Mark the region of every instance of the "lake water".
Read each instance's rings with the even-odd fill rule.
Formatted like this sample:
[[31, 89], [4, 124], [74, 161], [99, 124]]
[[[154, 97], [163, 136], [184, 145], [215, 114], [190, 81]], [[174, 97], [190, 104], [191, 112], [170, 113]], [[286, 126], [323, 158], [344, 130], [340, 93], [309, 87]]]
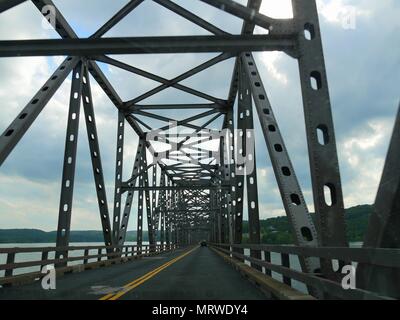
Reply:
[[[9, 243], [7, 244], [0, 244], [0, 248], [12, 248], [17, 247], [21, 248], [40, 247], [55, 247], [55, 243]], [[36, 261], [41, 260], [41, 252], [34, 252], [32, 253], [22, 253], [16, 254], [15, 258], [15, 262], [21, 262]], [[14, 275], [24, 274], [24, 273], [40, 271], [40, 266], [34, 266], [36, 267], [21, 268], [15, 269], [13, 272]], [[104, 242], [80, 242], [78, 243], [70, 243], [70, 246], [104, 246]], [[74, 257], [83, 256], [85, 250], [75, 250], [69, 252], [69, 257]], [[7, 259], [7, 254], [0, 254], [0, 265], [6, 263]], [[83, 262], [79, 260], [75, 261], [68, 262], [69, 266], [80, 264]], [[98, 249], [89, 250], [89, 255], [98, 255]], [[55, 252], [50, 252], [47, 259], [55, 259]], [[126, 242], [125, 245], [136, 245], [136, 242]], [[4, 270], [0, 270], [0, 277], [4, 277]], [[97, 257], [96, 259], [89, 259], [88, 262], [93, 262], [97, 261]], [[148, 245], [149, 243], [143, 240], [143, 245]], [[105, 252], [103, 249], [103, 255]], [[105, 257], [101, 259], [105, 260]]]
[[[41, 243], [35, 244], [31, 243], [27, 244], [20, 243], [16, 244], [11, 243], [9, 244], [0, 244], [0, 248], [27, 247], [54, 247], [56, 243]], [[41, 253], [25, 253], [17, 254], [15, 258], [15, 262], [24, 262], [41, 260]], [[300, 263], [298, 257], [295, 255], [289, 255], [291, 269], [301, 271]], [[40, 271], [40, 266], [34, 267], [14, 269], [14, 275], [22, 274], [24, 273]], [[292, 279], [292, 287], [302, 292], [307, 292], [305, 284]], [[71, 246], [103, 246], [104, 243], [89, 242], [91, 243], [70, 243]], [[281, 264], [281, 256], [277, 253], [271, 253], [271, 263], [279, 265]], [[82, 256], [84, 252], [83, 249], [69, 252], [70, 257]], [[272, 277], [279, 281], [283, 281], [283, 276], [272, 271]], [[0, 265], [6, 263], [7, 255], [5, 254], [0, 254]], [[350, 247], [358, 248], [362, 246], [362, 242], [355, 242], [350, 244]], [[68, 265], [75, 265], [80, 264], [83, 262], [81, 261], [74, 261], [68, 262]], [[89, 250], [89, 254], [97, 255], [97, 249]], [[250, 250], [245, 248], [244, 254], [248, 256], [250, 255]], [[54, 252], [51, 252], [48, 257], [50, 259], [54, 259]], [[136, 245], [136, 242], [126, 242], [125, 245]], [[4, 277], [4, 271], [0, 271], [0, 277]], [[89, 262], [94, 262], [98, 259], [89, 259]], [[143, 242], [143, 245], [147, 245], [149, 242]], [[262, 259], [264, 259], [264, 254], [262, 251]], [[245, 262], [249, 265], [251, 263]]]

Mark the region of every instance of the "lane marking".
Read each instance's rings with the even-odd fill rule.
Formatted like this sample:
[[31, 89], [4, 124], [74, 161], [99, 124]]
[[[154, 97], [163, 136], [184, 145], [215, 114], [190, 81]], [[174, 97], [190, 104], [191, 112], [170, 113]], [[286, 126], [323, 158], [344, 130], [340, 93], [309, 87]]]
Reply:
[[142, 276], [123, 286], [123, 289], [120, 291], [115, 293], [111, 293], [104, 296], [99, 299], [100, 300], [116, 300], [128, 292], [139, 286], [159, 273], [171, 265], [175, 263], [191, 253], [199, 247], [196, 247], [191, 250], [177, 257], [162, 265]]
[[109, 295], [106, 296], [104, 300], [116, 300], [122, 296], [123, 295], [137, 287], [153, 277], [160, 272], [189, 254], [197, 248], [195, 248], [191, 250], [182, 255], [177, 257], [166, 263], [157, 268], [141, 277], [124, 286], [124, 289], [119, 292]]

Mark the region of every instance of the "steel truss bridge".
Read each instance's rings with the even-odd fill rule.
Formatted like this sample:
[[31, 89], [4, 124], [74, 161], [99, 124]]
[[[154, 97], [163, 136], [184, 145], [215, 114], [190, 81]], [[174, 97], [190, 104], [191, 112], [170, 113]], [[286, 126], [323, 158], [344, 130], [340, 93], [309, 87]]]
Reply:
[[[40, 271], [21, 273], [19, 269], [54, 264], [58, 275], [69, 273], [60, 279], [61, 292], [66, 295], [72, 282], [85, 286], [85, 279], [92, 279], [94, 284], [108, 277], [114, 286], [121, 286], [127, 278], [138, 277], [155, 267], [145, 279], [160, 277], [157, 292], [163, 292], [163, 283], [188, 264], [192, 267], [187, 270], [195, 279], [199, 264], [208, 272], [207, 277], [199, 278], [207, 285], [225, 287], [225, 299], [233, 289], [243, 298], [258, 298], [246, 281], [235, 279], [236, 273], [223, 260], [228, 262], [262, 288], [271, 298], [286, 299], [387, 299], [400, 297], [400, 161], [400, 115], [396, 119], [394, 131], [363, 248], [349, 248], [346, 233], [343, 198], [332, 114], [317, 11], [315, 0], [292, 0], [293, 19], [274, 19], [259, 13], [262, 0], [249, 0], [246, 7], [232, 0], [198, 0], [243, 20], [241, 34], [230, 34], [170, 0], [152, 0], [209, 32], [209, 36], [126, 37], [108, 38], [103, 36], [143, 2], [139, 0], [131, 0], [89, 38], [80, 38], [51, 0], [31, 0], [38, 12], [48, 18], [47, 5], [54, 9], [56, 30], [61, 39], [0, 41], [0, 57], [41, 56], [63, 55], [67, 57], [16, 117], [0, 137], [0, 166], [4, 162], [64, 81], [72, 74], [58, 222], [56, 248], [2, 248], [0, 254], [7, 255], [7, 262], [0, 266], [2, 271], [0, 298], [17, 297], [27, 292], [36, 297], [53, 298], [49, 292], [45, 297], [35, 285], [25, 283], [42, 277]], [[271, 104], [252, 53], [260, 51], [281, 51], [298, 61], [316, 221], [311, 218]], [[104, 246], [70, 247], [70, 233], [80, 111], [83, 106], [101, 224], [104, 237]], [[253, 133], [254, 121], [259, 121], [284, 206], [295, 241], [295, 246], [260, 245], [260, 232], [256, 156]], [[90, 81], [95, 80], [118, 111], [113, 212], [109, 212]], [[109, 57], [113, 54], [196, 53], [200, 52], [220, 53], [213, 58], [172, 79], [165, 78]], [[227, 99], [220, 99], [182, 84], [185, 80], [229, 59], [235, 60]], [[124, 101], [100, 68], [98, 61], [158, 82], [157, 87], [129, 101]], [[197, 103], [150, 105], [142, 101], [171, 87], [209, 102], [201, 104]], [[122, 180], [125, 126], [131, 128], [139, 138], [130, 180]], [[342, 286], [342, 266], [356, 263], [357, 289], [345, 290]], [[129, 245], [125, 242], [129, 219], [137, 219], [137, 245]], [[180, 111], [197, 110], [196, 115], [182, 120], [157, 114], [159, 110]], [[115, 299], [124, 296], [142, 280], [134, 280], [125, 291], [103, 291], [104, 299]], [[243, 212], [248, 208], [249, 244], [243, 244]], [[25, 0], [1, 0], [0, 14], [18, 5]], [[20, 262], [17, 255], [35, 252], [41, 255], [36, 261]], [[157, 120], [165, 123], [164, 127], [154, 128], [142, 118]], [[306, 285], [305, 293], [293, 288], [293, 279]], [[208, 239], [208, 248], [191, 249], [202, 239]], [[148, 229], [149, 245], [143, 245], [143, 228]], [[211, 126], [218, 119], [222, 119], [223, 126], [217, 130]], [[115, 266], [80, 273], [76, 272], [107, 265]], [[293, 268], [292, 257], [298, 257], [300, 268]], [[263, 28], [265, 34], [253, 34], [256, 26]], [[170, 274], [163, 277], [160, 270], [168, 267]], [[168, 263], [161, 266], [157, 259], [156, 255]], [[271, 278], [272, 272], [280, 274], [281, 279]], [[156, 145], [168, 146], [161, 153]], [[137, 213], [130, 210], [137, 201]], [[185, 297], [192, 297], [195, 291], [187, 293]], [[22, 292], [18, 284], [24, 284]]]

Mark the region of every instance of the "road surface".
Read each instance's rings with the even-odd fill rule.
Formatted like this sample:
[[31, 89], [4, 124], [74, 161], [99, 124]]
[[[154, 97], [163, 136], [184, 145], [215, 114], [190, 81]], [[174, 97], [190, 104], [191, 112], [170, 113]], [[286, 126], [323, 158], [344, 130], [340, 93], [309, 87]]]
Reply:
[[79, 273], [67, 274], [57, 279], [55, 290], [43, 290], [40, 281], [27, 285], [0, 289], [0, 299], [51, 299], [120, 300], [195, 300], [255, 300], [266, 299], [262, 292], [245, 279], [214, 252], [207, 247], [196, 247], [177, 250], [171, 253], [166, 253], [158, 256], [148, 257], [121, 264], [86, 271]]

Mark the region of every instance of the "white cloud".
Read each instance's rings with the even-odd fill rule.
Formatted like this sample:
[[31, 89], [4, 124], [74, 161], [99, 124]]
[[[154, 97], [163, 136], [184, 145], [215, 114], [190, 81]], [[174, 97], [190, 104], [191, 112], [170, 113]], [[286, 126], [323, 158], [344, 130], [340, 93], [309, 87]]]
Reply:
[[35, 57], [31, 58], [8, 58], [0, 60], [0, 68], [2, 84], [0, 87], [0, 98], [2, 102], [2, 116], [0, 119], [0, 129], [4, 130], [9, 123], [22, 109], [25, 104], [27, 104], [32, 97], [41, 86], [49, 77], [51, 73], [47, 58], [41, 57]]
[[293, 13], [292, 9], [291, 0], [263, 0], [262, 3], [260, 10], [261, 13], [268, 16], [272, 18], [282, 19], [287, 18], [291, 18], [293, 17]]
[[383, 168], [386, 154], [382, 154], [381, 149], [386, 152], [392, 131], [393, 119], [375, 119], [367, 122], [366, 129], [359, 132], [355, 132], [338, 145], [341, 153], [341, 160], [349, 170], [346, 170], [351, 177], [347, 177], [347, 183], [343, 186], [345, 198], [345, 204], [347, 207], [365, 203], [373, 203], [375, 198]]
[[371, 15], [371, 11], [363, 8], [359, 5], [349, 5], [349, 1], [341, 0], [317, 0], [318, 7], [320, 16], [322, 16], [327, 22], [335, 24], [342, 26], [346, 26], [350, 23], [356, 23], [356, 19], [360, 17], [368, 17]]
[[278, 52], [264, 52], [260, 54], [260, 57], [262, 62], [266, 67], [270, 75], [276, 80], [280, 83], [286, 86], [288, 84], [288, 80], [287, 76], [283, 70], [282, 72], [279, 68], [279, 63], [281, 59], [282, 55], [282, 53]]
[[[0, 174], [1, 185], [0, 190], [0, 195], [1, 221], [2, 228], [9, 228], [19, 226], [23, 227], [40, 228], [47, 229], [56, 226], [56, 212], [51, 204], [58, 196], [59, 187], [55, 188], [55, 184], [35, 182], [19, 176], [13, 176]], [[43, 205], [43, 199], [46, 199], [46, 205]]]
[[[349, 132], [346, 139], [337, 144], [341, 157], [342, 175], [346, 206], [360, 204], [373, 201], [381, 172], [385, 155], [379, 147], [388, 142], [392, 120], [386, 122], [378, 119], [363, 119], [357, 125], [368, 129], [361, 132]], [[55, 229], [57, 219], [60, 183], [57, 179], [40, 181], [24, 176], [28, 173], [22, 169], [25, 164], [21, 160], [15, 173], [0, 171], [0, 227], [36, 227], [48, 230]], [[4, 130], [33, 95], [48, 78], [56, 64], [61, 63], [62, 58], [17, 58], [0, 60], [0, 99], [2, 106], [0, 121], [0, 129]], [[291, 129], [287, 135], [289, 144], [298, 145], [299, 131], [304, 129], [298, 125], [302, 116], [297, 110], [290, 110], [286, 105], [285, 96], [301, 95], [293, 89], [293, 78], [299, 75], [281, 67], [288, 65], [280, 53], [273, 52], [260, 54], [261, 61], [269, 74], [268, 89], [280, 87], [281, 91], [270, 100], [280, 100], [285, 102], [275, 106], [277, 116], [281, 112], [285, 128]], [[107, 185], [112, 186], [115, 154], [116, 120], [115, 108], [98, 86], [92, 81], [93, 98], [95, 106], [99, 136]], [[72, 224], [75, 229], [86, 228], [91, 229], [100, 228], [96, 198], [92, 180], [89, 185], [82, 182], [83, 177], [92, 175], [86, 148], [84, 153], [78, 151], [79, 163], [87, 165], [77, 168], [77, 183]], [[13, 39], [55, 37], [55, 33], [41, 29], [41, 17], [37, 13], [33, 14], [31, 3], [27, 3], [0, 16], [0, 39]], [[54, 140], [52, 145], [64, 145], [66, 116], [70, 91], [70, 80], [67, 80], [54, 97], [34, 124], [43, 137]], [[166, 77], [185, 71], [192, 65], [201, 63], [205, 56], [187, 55], [178, 55], [174, 60], [155, 55], [145, 57], [137, 56], [131, 57], [125, 61], [151, 72], [160, 73]], [[262, 218], [285, 214], [272, 169], [264, 162], [258, 162], [260, 212]], [[322, 0], [318, 2], [322, 24], [340, 25], [344, 16], [349, 13], [348, 1], [340, 0]], [[144, 81], [139, 81], [135, 78], [127, 79], [125, 72], [112, 68], [106, 68], [106, 72], [115, 83], [121, 96], [132, 98], [138, 90], [145, 90], [147, 86]], [[292, 16], [291, 0], [264, 0], [261, 12], [274, 18], [288, 18]], [[130, 174], [136, 149], [137, 139], [127, 124], [127, 142], [124, 157], [124, 177]], [[152, 14], [142, 20], [143, 16], [133, 16], [125, 26], [121, 23], [113, 35], [132, 31], [139, 32], [143, 30], [133, 24], [156, 18]], [[381, 2], [371, 2], [353, 1], [357, 17], [367, 17]], [[376, 21], [390, 30], [391, 26], [399, 23], [395, 13], [389, 12], [391, 7], [387, 1], [384, 10], [393, 15], [389, 20], [382, 17]], [[226, 20], [218, 20], [219, 12], [210, 10], [203, 16], [211, 18], [207, 20], [224, 26]], [[294, 163], [303, 158], [306, 148], [301, 152], [295, 148], [290, 148], [292, 159]], [[333, 67], [342, 66], [343, 62], [332, 54], [329, 58]], [[189, 29], [180, 30], [178, 24], [172, 24], [171, 31], [177, 34], [192, 31]], [[68, 1], [59, 1], [68, 9], [71, 16], [76, 10]], [[382, 51], [382, 55], [374, 55], [376, 63], [382, 63], [386, 49]], [[233, 30], [240, 24], [237, 18], [232, 25], [226, 26], [225, 30]], [[89, 26], [97, 16], [95, 11], [85, 21]], [[367, 112], [365, 105], [359, 106], [354, 105], [354, 111]], [[312, 191], [306, 188], [303, 192], [307, 199], [312, 199]], [[108, 201], [112, 202], [112, 188], [108, 190]], [[42, 158], [55, 151], [45, 149]], [[335, 95], [335, 82], [330, 82], [331, 90]], [[226, 76], [223, 72], [215, 72], [215, 78], [222, 76]], [[86, 140], [86, 133], [81, 131], [80, 140]], [[373, 46], [366, 34], [365, 41], [366, 45]], [[305, 173], [298, 169], [298, 177], [304, 177]], [[155, 23], [152, 27], [156, 32], [159, 25]], [[24, 139], [29, 142], [30, 131]], [[325, 36], [324, 41], [329, 43], [330, 38]], [[76, 12], [79, 17], [78, 22], [83, 12]], [[313, 206], [310, 202], [309, 207], [312, 212]], [[166, 28], [161, 32], [170, 33]], [[337, 43], [330, 42], [331, 48]], [[301, 101], [297, 108], [301, 111]], [[389, 76], [384, 76], [386, 80], [390, 81]], [[344, 50], [341, 46], [335, 50]], [[98, 10], [105, 10], [100, 5]], [[188, 2], [180, 1], [182, 5]], [[209, 8], [205, 5], [199, 8]]]

